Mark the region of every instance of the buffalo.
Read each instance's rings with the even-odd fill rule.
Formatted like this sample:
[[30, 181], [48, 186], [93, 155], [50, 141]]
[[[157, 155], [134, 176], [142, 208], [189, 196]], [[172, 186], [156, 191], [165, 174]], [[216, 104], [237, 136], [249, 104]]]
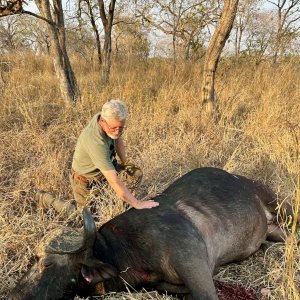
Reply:
[[20, 280], [9, 296], [10, 300], [37, 300], [73, 299], [75, 295], [86, 296], [99, 293], [99, 286], [105, 292], [122, 291], [128, 286], [168, 292], [178, 294], [185, 294], [189, 299], [206, 300], [218, 299], [213, 280], [213, 274], [217, 267], [228, 263], [245, 259], [256, 251], [268, 239], [275, 241], [283, 241], [286, 235], [274, 222], [277, 203], [276, 195], [266, 186], [258, 182], [239, 175], [234, 175], [220, 169], [206, 167], [192, 170], [171, 184], [165, 191], [153, 198], [161, 204], [157, 207], [147, 210], [130, 209], [102, 225], [98, 231], [92, 217], [87, 208], [83, 209], [83, 232], [68, 228], [46, 238], [46, 243], [38, 252], [39, 259]]

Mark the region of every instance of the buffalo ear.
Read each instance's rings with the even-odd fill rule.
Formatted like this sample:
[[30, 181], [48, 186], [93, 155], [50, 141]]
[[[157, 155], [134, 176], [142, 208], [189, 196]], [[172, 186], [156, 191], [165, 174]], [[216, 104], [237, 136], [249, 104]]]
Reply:
[[94, 285], [105, 280], [110, 279], [117, 276], [118, 274], [117, 270], [112, 265], [103, 263], [101, 261], [94, 259], [89, 259], [85, 264], [81, 266], [81, 273], [83, 277], [89, 284]]

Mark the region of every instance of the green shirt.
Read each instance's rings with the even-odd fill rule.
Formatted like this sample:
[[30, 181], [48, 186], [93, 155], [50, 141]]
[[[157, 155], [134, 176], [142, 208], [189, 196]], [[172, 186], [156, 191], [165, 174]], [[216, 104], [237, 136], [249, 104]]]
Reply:
[[92, 119], [88, 125], [84, 128], [79, 137], [76, 145], [74, 154], [73, 158], [72, 167], [78, 174], [88, 177], [95, 177], [100, 175], [102, 171], [114, 170], [115, 168], [112, 162], [115, 145], [115, 140], [107, 136], [98, 123], [99, 117], [100, 119], [100, 115], [98, 112]]

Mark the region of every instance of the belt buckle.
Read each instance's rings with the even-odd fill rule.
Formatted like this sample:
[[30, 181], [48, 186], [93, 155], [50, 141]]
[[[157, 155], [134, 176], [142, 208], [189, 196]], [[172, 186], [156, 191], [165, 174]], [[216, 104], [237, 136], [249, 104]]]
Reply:
[[83, 183], [88, 183], [89, 181], [86, 177], [76, 173], [76, 172], [72, 167], [71, 169], [71, 173], [74, 177], [75, 178], [80, 181], [85, 182]]

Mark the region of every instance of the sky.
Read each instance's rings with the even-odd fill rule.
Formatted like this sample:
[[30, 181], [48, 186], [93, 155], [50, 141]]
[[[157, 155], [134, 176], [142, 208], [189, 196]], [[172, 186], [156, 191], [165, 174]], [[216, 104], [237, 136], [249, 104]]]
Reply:
[[[27, 5], [24, 6], [25, 9], [33, 12], [37, 12], [37, 10], [36, 6], [34, 2], [34, 0], [27, 0]], [[267, 10], [272, 9], [273, 5], [268, 2], [265, 0], [264, 2], [263, 0], [262, 8], [267, 9]], [[75, 0], [62, 0], [64, 5], [68, 5], [68, 4], [73, 2]]]

